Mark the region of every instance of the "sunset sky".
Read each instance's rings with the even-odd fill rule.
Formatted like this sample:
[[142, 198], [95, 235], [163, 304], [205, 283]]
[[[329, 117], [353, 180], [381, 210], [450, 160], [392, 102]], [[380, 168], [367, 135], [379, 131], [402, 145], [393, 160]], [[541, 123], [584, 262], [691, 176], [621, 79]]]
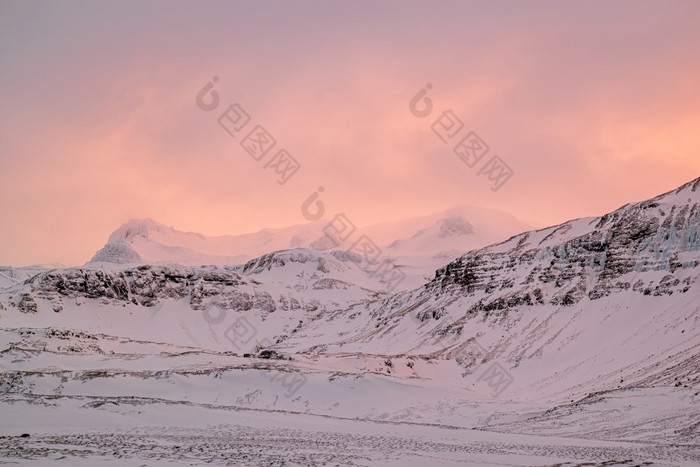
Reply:
[[[129, 218], [149, 217], [177, 228], [212, 235], [243, 233], [307, 222], [300, 214], [300, 204], [321, 185], [328, 216], [343, 211], [359, 225], [434, 213], [462, 203], [500, 209], [538, 227], [611, 211], [626, 203], [651, 197], [700, 176], [700, 1], [527, 2], [335, 1], [166, 2], [4, 1], [0, 3], [0, 264], [18, 266], [39, 263], [83, 264], [104, 244], [109, 234]], [[483, 161], [470, 168], [452, 152], [456, 139], [446, 145], [430, 127], [448, 109], [464, 123], [463, 134], [474, 130], [490, 148]], [[254, 125], [262, 125], [278, 143], [258, 162], [240, 144]], [[266, 163], [282, 147], [300, 163], [300, 169], [282, 186]], [[495, 154], [513, 170], [513, 176], [496, 192], [479, 169]], [[217, 119], [235, 102], [252, 118], [240, 134], [230, 136]], [[433, 112], [424, 119], [410, 113], [409, 101], [429, 83]], [[211, 112], [199, 109], [195, 96], [215, 77], [220, 104]]]

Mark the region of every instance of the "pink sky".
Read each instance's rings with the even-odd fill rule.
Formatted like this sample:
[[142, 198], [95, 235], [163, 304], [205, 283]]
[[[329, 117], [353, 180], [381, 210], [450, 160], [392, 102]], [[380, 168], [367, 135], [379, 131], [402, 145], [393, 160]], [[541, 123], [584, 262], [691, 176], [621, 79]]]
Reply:
[[[107, 236], [127, 219], [147, 216], [175, 227], [212, 235], [241, 233], [305, 222], [299, 205], [322, 184], [328, 216], [343, 211], [359, 225], [437, 212], [461, 203], [501, 209], [535, 226], [556, 224], [571, 218], [602, 214], [629, 202], [650, 197], [700, 177], [700, 2], [322, 2], [22, 2], [0, 2], [0, 220], [0, 264], [17, 266], [38, 263], [83, 264], [105, 243]], [[289, 153], [301, 163], [301, 169], [283, 186], [239, 145], [243, 134], [231, 138], [216, 122], [227, 105], [237, 102], [253, 117], [249, 125], [262, 124]], [[477, 167], [469, 168], [431, 130], [431, 123], [448, 108], [464, 122], [464, 132], [474, 131], [491, 147], [488, 156], [499, 155], [515, 174], [495, 193]], [[408, 101], [429, 82], [434, 111], [427, 119], [416, 118], [409, 110]], [[208, 113], [197, 107], [194, 96], [215, 76], [221, 105]]]

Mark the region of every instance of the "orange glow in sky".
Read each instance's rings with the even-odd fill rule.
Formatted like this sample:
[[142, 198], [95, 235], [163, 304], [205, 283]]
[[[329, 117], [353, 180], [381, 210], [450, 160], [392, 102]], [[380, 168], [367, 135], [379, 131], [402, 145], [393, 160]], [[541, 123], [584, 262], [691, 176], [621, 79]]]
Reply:
[[[441, 2], [389, 1], [211, 2], [149, 1], [143, 2], [5, 1], [0, 4], [0, 264], [18, 266], [37, 263], [83, 264], [104, 244], [109, 234], [129, 218], [149, 217], [179, 229], [213, 235], [242, 233], [307, 222], [300, 214], [300, 204], [321, 185], [329, 216], [343, 210], [361, 225], [437, 212], [462, 203], [504, 210], [533, 225], [546, 226], [577, 217], [602, 214], [625, 204], [664, 192], [700, 176], [700, 2]], [[497, 192], [479, 171], [482, 163], [469, 168], [430, 128], [446, 109], [463, 121], [463, 134], [473, 131], [490, 147], [487, 158], [498, 154], [514, 174]], [[230, 136], [217, 120], [235, 102], [251, 116], [246, 130], [261, 124], [301, 166], [285, 184], [240, 146], [245, 132]], [[409, 102], [428, 82], [433, 112], [421, 119], [409, 112]], [[215, 76], [220, 105], [210, 112], [198, 108], [195, 97]]]

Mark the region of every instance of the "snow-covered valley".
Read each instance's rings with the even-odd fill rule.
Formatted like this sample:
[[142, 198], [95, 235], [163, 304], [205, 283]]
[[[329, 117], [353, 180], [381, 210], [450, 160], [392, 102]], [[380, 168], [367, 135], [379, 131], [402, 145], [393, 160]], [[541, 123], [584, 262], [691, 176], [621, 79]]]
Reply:
[[[296, 227], [262, 236], [213, 238], [179, 232], [151, 221], [131, 221], [118, 229], [92, 260], [79, 268], [0, 268], [0, 460], [35, 466], [49, 459], [67, 465], [582, 465], [700, 465], [700, 178], [670, 192], [599, 217], [578, 219], [556, 226], [524, 233], [509, 216], [464, 208], [367, 230], [406, 279], [396, 289], [370, 268], [372, 261], [350, 248], [327, 248], [321, 224]], [[486, 226], [501, 219], [502, 228]]]

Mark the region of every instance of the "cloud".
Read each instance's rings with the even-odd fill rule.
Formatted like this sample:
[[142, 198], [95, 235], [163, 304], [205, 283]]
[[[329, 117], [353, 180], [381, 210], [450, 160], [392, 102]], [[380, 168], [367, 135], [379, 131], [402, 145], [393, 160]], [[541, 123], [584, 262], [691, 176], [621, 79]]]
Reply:
[[[4, 104], [0, 112], [0, 215], [6, 221], [0, 235], [0, 263], [21, 264], [58, 261], [75, 264], [85, 261], [104, 243], [108, 234], [128, 218], [148, 216], [179, 228], [211, 234], [238, 233], [302, 222], [299, 204], [322, 184], [329, 213], [345, 212], [359, 225], [439, 211], [464, 202], [509, 211], [534, 225], [552, 224], [573, 217], [603, 213], [629, 201], [656, 195], [697, 176], [700, 169], [698, 129], [699, 33], [694, 24], [698, 6], [679, 2], [670, 8], [651, 3], [616, 3], [603, 10], [583, 5], [545, 4], [527, 8], [508, 2], [430, 4], [426, 2], [329, 4], [238, 3], [234, 13], [228, 3], [210, 3], [210, 9], [173, 8], [151, 2], [127, 9], [110, 4], [60, 8], [4, 4], [4, 58], [0, 58], [0, 91]], [[237, 102], [302, 164], [300, 172], [282, 187], [271, 172], [250, 157], [216, 122], [224, 106]], [[515, 170], [515, 176], [496, 194], [476, 168], [469, 168], [429, 128], [436, 117], [447, 108], [453, 110], [468, 131], [475, 131]], [[223, 107], [205, 113], [194, 104], [195, 94], [216, 74]], [[430, 81], [435, 111], [428, 119], [417, 119], [408, 110], [409, 99]]]

